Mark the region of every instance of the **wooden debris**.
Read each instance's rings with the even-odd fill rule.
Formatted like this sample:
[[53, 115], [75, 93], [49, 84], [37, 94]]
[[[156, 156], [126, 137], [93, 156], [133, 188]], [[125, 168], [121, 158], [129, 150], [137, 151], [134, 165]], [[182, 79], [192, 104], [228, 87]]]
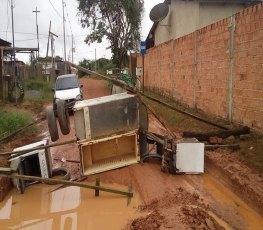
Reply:
[[197, 141], [209, 141], [210, 137], [216, 137], [225, 139], [226, 138], [233, 135], [233, 136], [237, 136], [245, 134], [249, 134], [250, 132], [250, 128], [245, 126], [246, 127], [238, 128], [240, 129], [226, 130], [222, 130], [211, 132], [206, 133], [190, 132], [183, 132], [183, 137], [186, 138], [195, 138], [199, 140]]
[[45, 178], [33, 176], [22, 175], [16, 174], [14, 173], [10, 175], [2, 174], [0, 170], [0, 176], [3, 176], [15, 179], [25, 180], [32, 181], [37, 181], [45, 183], [59, 184], [63, 184], [65, 185], [81, 187], [96, 190], [98, 190], [111, 193], [122, 195], [124, 195], [128, 197], [133, 197], [133, 192], [125, 191], [111, 188], [107, 187], [92, 185], [85, 183], [76, 182], [72, 181], [69, 181], [58, 179]]

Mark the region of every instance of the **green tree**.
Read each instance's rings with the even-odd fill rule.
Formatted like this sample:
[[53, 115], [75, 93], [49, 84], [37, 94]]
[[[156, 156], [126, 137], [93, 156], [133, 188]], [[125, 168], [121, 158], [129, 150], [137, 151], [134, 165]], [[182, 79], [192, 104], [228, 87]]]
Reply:
[[128, 61], [128, 51], [136, 50], [138, 43], [140, 39], [140, 32], [139, 32], [141, 21], [141, 17], [143, 9], [144, 0], [78, 0], [79, 4], [78, 8], [82, 26], [84, 28], [91, 28], [91, 33], [86, 37], [85, 42], [89, 44], [95, 42], [101, 43], [104, 36], [110, 43], [110, 48], [112, 52], [112, 59], [114, 63], [117, 67], [122, 68], [124, 63]]
[[[91, 70], [91, 61], [87, 59], [84, 58], [84, 59], [79, 62], [79, 66], [83, 67], [87, 69]], [[84, 76], [88, 74], [81, 71], [79, 71], [79, 77], [83, 77]]]
[[37, 61], [34, 53], [32, 53], [34, 52], [30, 53], [29, 61], [29, 65], [32, 67], [34, 67]]

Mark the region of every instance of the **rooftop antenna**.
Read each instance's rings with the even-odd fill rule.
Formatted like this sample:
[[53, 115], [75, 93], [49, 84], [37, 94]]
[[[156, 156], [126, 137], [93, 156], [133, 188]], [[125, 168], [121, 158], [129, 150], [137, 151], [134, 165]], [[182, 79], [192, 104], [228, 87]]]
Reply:
[[158, 3], [160, 4], [155, 5], [151, 10], [149, 15], [151, 20], [154, 22], [159, 22], [163, 20], [167, 15], [169, 12], [169, 6], [167, 4], [163, 3]]

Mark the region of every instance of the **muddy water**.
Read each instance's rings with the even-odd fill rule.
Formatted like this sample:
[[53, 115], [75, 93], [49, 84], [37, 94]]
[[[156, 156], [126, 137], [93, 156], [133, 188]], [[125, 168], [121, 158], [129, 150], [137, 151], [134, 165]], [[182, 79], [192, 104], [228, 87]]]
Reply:
[[[109, 193], [101, 192], [99, 197], [94, 197], [94, 190], [76, 187], [68, 187], [51, 192], [59, 185], [52, 185], [36, 184], [28, 187], [23, 195], [17, 194], [15, 190], [11, 191], [4, 201], [0, 203], [0, 229], [35, 229], [40, 230], [59, 229], [64, 230], [68, 229], [72, 230], [87, 229], [120, 229], [125, 226], [128, 220], [137, 217], [135, 206], [136, 208], [140, 203], [138, 196], [135, 193], [129, 206], [127, 206], [127, 198], [124, 196]], [[128, 188], [114, 184], [108, 185], [102, 184], [105, 186], [126, 190]]]
[[219, 203], [227, 210], [231, 210], [232, 214], [232, 216], [236, 213], [237, 215], [241, 217], [242, 221], [244, 224], [245, 229], [249, 229], [253, 230], [258, 229], [263, 229], [263, 218], [256, 212], [251, 208], [242, 200], [235, 194], [216, 180], [216, 179], [209, 174], [205, 174], [201, 177], [203, 177], [203, 185], [205, 188], [215, 200]]

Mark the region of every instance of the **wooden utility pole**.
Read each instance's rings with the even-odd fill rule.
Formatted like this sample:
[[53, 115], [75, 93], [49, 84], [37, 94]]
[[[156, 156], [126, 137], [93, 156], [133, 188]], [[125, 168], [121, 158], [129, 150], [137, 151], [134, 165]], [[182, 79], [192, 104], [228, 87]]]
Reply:
[[65, 32], [65, 23], [64, 8], [64, 4], [65, 6], [64, 0], [62, 0], [63, 17], [63, 30], [64, 44], [64, 74], [67, 74], [66, 58], [66, 47]]
[[3, 50], [4, 49], [0, 48], [0, 99], [4, 99], [4, 87], [3, 72]]
[[35, 11], [31, 11], [35, 13], [36, 13], [36, 22], [37, 36], [37, 43], [38, 47], [37, 45], [38, 49], [36, 57], [37, 56], [36, 58], [38, 62], [39, 54], [39, 35], [38, 26], [37, 13], [41, 12], [37, 10], [37, 6]]

